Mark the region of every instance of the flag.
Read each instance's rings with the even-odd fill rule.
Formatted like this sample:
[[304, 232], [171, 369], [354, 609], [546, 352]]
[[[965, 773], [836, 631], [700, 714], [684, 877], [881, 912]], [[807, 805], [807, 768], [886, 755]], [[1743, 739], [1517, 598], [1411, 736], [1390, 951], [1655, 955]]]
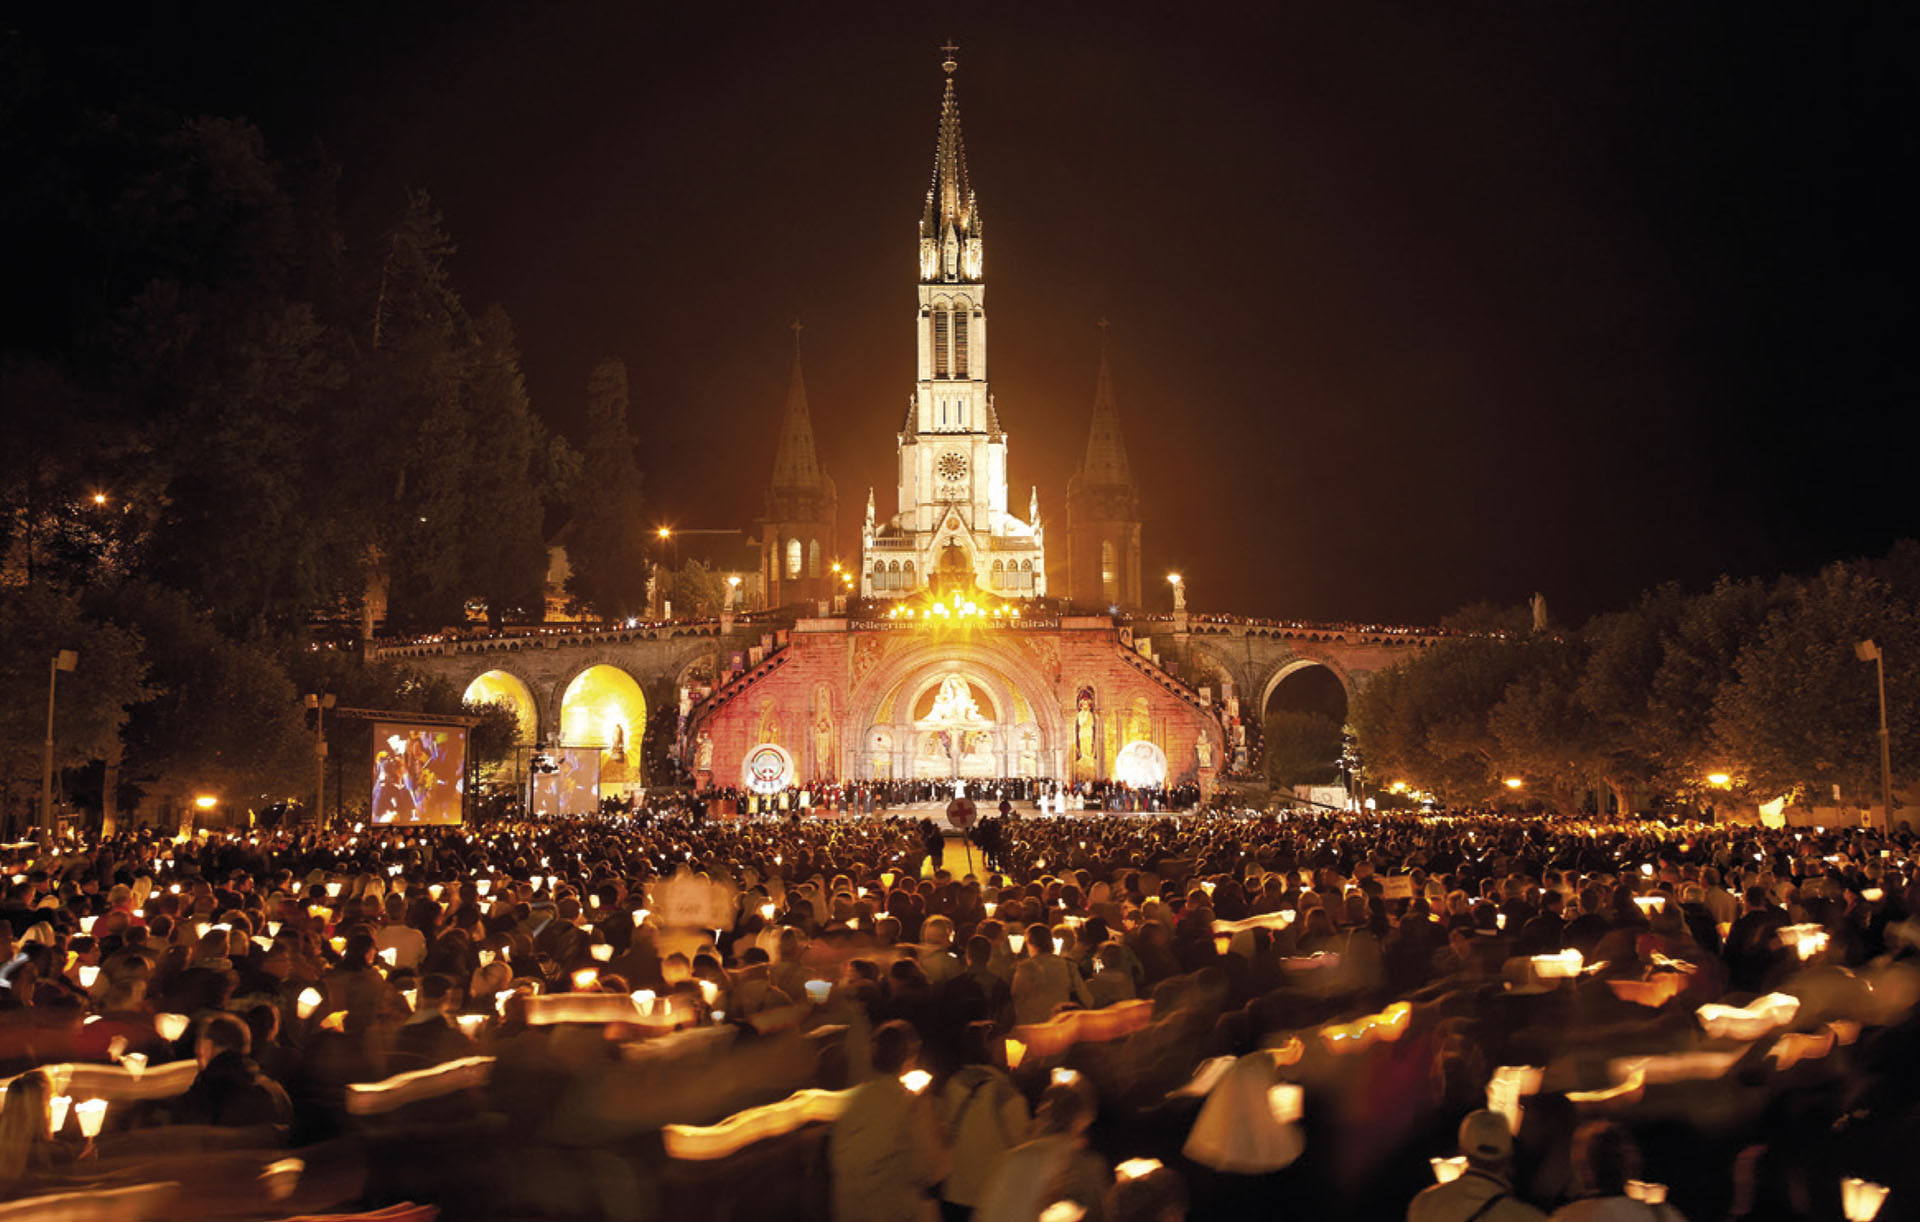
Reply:
[[1856, 656], [1862, 662], [1878, 660], [1881, 655], [1879, 648], [1872, 639], [1856, 642], [1855, 650]]

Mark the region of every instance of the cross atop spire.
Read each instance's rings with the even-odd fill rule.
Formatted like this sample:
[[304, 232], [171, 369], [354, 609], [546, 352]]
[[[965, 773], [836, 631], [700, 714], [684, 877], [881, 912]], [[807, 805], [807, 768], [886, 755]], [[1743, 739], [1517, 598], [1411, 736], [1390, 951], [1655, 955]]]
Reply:
[[950, 41], [941, 47], [944, 57], [942, 65], [945, 72], [950, 76], [957, 70], [957, 53], [959, 49], [958, 45]]

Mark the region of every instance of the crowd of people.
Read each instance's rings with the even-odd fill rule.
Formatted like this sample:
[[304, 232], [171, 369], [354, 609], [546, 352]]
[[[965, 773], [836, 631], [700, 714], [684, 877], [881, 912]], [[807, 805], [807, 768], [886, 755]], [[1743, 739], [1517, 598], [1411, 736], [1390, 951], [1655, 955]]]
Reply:
[[[1441, 815], [1197, 815], [999, 819], [986, 804], [993, 859], [916, 818], [710, 819], [677, 809], [469, 828], [345, 828], [23, 843], [0, 848], [0, 1199], [163, 1176], [207, 1192], [217, 1176], [181, 1174], [180, 1159], [301, 1156], [318, 1204], [433, 1200], [451, 1217], [757, 1217], [1055, 1219], [1227, 1218], [1286, 1211], [1410, 1219], [1839, 1218], [1843, 1176], [1890, 1186], [1889, 1218], [1920, 1202], [1920, 1174], [1902, 1155], [1920, 1119], [1920, 892], [1907, 833]], [[673, 1125], [713, 1126], [808, 1088], [842, 1092], [836, 1116], [700, 1161], [675, 1153]], [[483, 1080], [375, 1117], [351, 1102], [404, 1074], [486, 1056]], [[95, 1069], [147, 1082], [80, 1126]]]

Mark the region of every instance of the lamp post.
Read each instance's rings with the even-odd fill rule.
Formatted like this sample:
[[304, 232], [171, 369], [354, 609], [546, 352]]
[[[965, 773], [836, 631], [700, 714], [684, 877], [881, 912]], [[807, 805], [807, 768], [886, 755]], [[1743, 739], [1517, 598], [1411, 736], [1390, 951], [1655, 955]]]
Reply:
[[77, 668], [78, 652], [71, 650], [59, 650], [51, 660], [46, 735], [44, 744], [43, 781], [41, 800], [41, 825], [44, 832], [51, 833], [54, 826], [52, 785], [54, 753], [54, 726], [57, 677], [61, 671], [72, 672]]
[[325, 822], [324, 805], [325, 772], [328, 749], [324, 736], [324, 712], [336, 705], [336, 695], [331, 693], [321, 694], [308, 693], [305, 697], [305, 706], [315, 712], [316, 797], [314, 809], [316, 824], [323, 826]]
[[1890, 772], [1890, 754], [1884, 669], [1884, 650], [1872, 639], [1856, 642], [1855, 651], [1858, 660], [1875, 662], [1876, 667], [1879, 708], [1879, 726], [1878, 731], [1882, 779], [1883, 827], [1890, 827], [1892, 811]]

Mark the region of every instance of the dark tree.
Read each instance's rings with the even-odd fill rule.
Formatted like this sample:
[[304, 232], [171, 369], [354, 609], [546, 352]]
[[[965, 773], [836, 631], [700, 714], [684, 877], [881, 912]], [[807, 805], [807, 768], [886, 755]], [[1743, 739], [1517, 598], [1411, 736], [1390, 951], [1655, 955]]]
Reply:
[[637, 446], [630, 427], [627, 370], [622, 361], [608, 359], [595, 367], [588, 384], [587, 436], [582, 456], [582, 472], [572, 500], [573, 514], [567, 548], [570, 567], [569, 594], [601, 616], [615, 618], [641, 613], [645, 606], [648, 571], [645, 524]]

